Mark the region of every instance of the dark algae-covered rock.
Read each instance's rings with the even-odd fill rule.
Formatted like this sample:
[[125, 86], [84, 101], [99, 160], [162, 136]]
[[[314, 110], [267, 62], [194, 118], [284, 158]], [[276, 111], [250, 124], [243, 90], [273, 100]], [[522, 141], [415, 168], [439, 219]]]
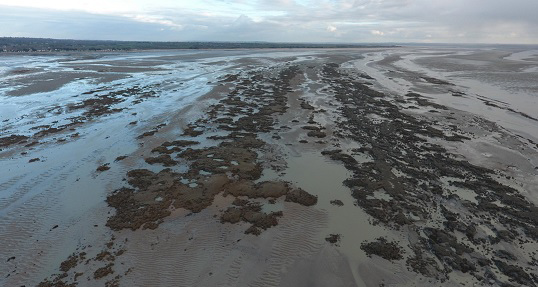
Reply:
[[[516, 249], [520, 243], [535, 243], [538, 238], [538, 207], [523, 196], [519, 190], [500, 180], [499, 171], [475, 165], [446, 149], [442, 143], [465, 142], [471, 139], [472, 134], [461, 131], [456, 123], [432, 121], [425, 116], [413, 113], [407, 108], [416, 105], [432, 109], [435, 113], [455, 120], [449, 108], [435, 103], [417, 93], [409, 93], [398, 96], [388, 95], [372, 89], [353, 74], [335, 64], [325, 64], [322, 73], [340, 103], [342, 116], [335, 134], [342, 138], [356, 143], [361, 147], [354, 150], [356, 154], [369, 160], [358, 163], [353, 156], [339, 149], [326, 150], [321, 153], [344, 166], [353, 174], [343, 183], [350, 188], [357, 204], [377, 222], [396, 230], [414, 230], [418, 240], [398, 243], [408, 245], [412, 253], [408, 255], [406, 262], [410, 269], [425, 276], [445, 281], [454, 270], [472, 275], [478, 280], [493, 280], [501, 285], [509, 283], [490, 276], [492, 268], [498, 270], [520, 283], [533, 287], [536, 279], [526, 273], [528, 263], [500, 250], [498, 243], [511, 244]], [[376, 241], [363, 244], [361, 248], [370, 254], [375, 254], [390, 260], [402, 259], [400, 249], [381, 238]], [[425, 81], [438, 85], [451, 85], [446, 82], [424, 76]], [[461, 197], [454, 189], [473, 194], [473, 201]], [[491, 129], [496, 125], [480, 119], [477, 123]], [[375, 196], [380, 190], [386, 195], [383, 199]], [[487, 235], [483, 229], [494, 231], [495, 235]]]
[[[273, 78], [264, 79], [273, 83], [272, 92], [267, 92], [260, 83], [252, 82], [250, 78], [238, 79], [239, 83], [235, 90], [217, 104], [210, 107], [207, 116], [187, 125], [180, 137], [174, 140], [166, 141], [152, 149], [151, 153], [156, 155], [145, 158], [146, 163], [153, 165], [158, 164], [171, 168], [187, 163], [189, 168], [186, 172], [180, 173], [167, 168], [156, 173], [147, 169], [137, 169], [127, 172], [127, 181], [130, 186], [119, 189], [108, 196], [107, 203], [117, 211], [110, 217], [107, 224], [112, 230], [131, 229], [155, 229], [171, 213], [170, 209], [181, 208], [197, 213], [210, 206], [218, 193], [227, 196], [272, 200], [282, 197], [287, 201], [309, 206], [317, 204], [317, 198], [309, 193], [286, 182], [278, 181], [254, 182], [261, 177], [263, 169], [259, 161], [259, 152], [266, 144], [257, 134], [275, 131], [277, 122], [274, 116], [283, 113], [287, 108], [287, 94], [289, 90], [289, 82], [299, 71], [297, 67], [291, 66], [284, 69]], [[256, 235], [263, 231], [278, 224], [278, 218], [283, 215], [281, 211], [268, 213], [262, 212], [259, 203], [251, 203], [232, 206], [224, 210], [220, 217], [221, 223], [233, 223], [246, 222], [252, 225], [245, 232]], [[202, 136], [209, 129], [220, 131], [222, 135], [212, 135], [207, 138], [216, 142], [212, 145], [199, 147], [200, 142], [189, 138]], [[142, 135], [143, 137], [155, 135], [162, 126], [158, 126], [153, 130]], [[237, 116], [236, 120], [231, 119], [232, 115]]]
[[363, 242], [360, 247], [364, 251], [365, 251], [368, 256], [375, 255], [379, 256], [385, 259], [390, 261], [395, 260], [399, 260], [403, 259], [403, 252], [396, 242], [388, 242], [385, 238], [381, 237], [376, 239], [376, 241], [370, 242]]
[[331, 234], [325, 238], [326, 241], [332, 244], [333, 244], [337, 245], [340, 241], [341, 235], [339, 234]]

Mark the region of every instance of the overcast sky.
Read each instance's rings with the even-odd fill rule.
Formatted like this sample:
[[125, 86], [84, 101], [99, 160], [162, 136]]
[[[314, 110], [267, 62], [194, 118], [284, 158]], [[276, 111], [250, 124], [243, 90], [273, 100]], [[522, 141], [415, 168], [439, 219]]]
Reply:
[[41, 37], [54, 38], [171, 41], [264, 41], [295, 42], [408, 42], [479, 43], [538, 43], [538, 0], [322, 0], [318, 1], [304, 0], [196, 0], [190, 1], [162, 0], [0, 0], [0, 36]]

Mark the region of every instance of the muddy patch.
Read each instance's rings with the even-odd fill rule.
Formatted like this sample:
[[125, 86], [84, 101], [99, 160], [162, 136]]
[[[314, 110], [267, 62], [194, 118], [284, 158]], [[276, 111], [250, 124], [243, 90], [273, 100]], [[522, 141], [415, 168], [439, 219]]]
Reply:
[[[119, 286], [117, 284], [122, 275], [117, 275], [111, 278], [115, 272], [113, 268], [117, 256], [120, 256], [126, 252], [123, 246], [125, 242], [117, 242], [113, 236], [104, 246], [105, 249], [96, 254], [90, 254], [85, 251], [78, 251], [72, 254], [60, 264], [59, 269], [60, 273], [53, 275], [37, 284], [38, 287], [54, 287], [77, 286], [83, 281], [98, 280], [102, 286]], [[82, 246], [81, 250], [89, 250], [90, 246]], [[89, 268], [92, 272], [87, 271]]]
[[28, 137], [27, 136], [19, 135], [13, 135], [9, 136], [0, 138], [0, 147], [5, 147], [16, 144], [21, 143], [26, 143], [28, 139]]

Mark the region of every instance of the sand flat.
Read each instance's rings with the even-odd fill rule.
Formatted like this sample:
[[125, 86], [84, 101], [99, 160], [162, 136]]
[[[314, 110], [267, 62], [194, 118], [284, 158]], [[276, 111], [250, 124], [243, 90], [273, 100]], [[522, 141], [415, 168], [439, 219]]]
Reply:
[[[4, 170], [0, 177], [0, 259], [4, 261], [0, 285], [55, 286], [75, 283], [79, 286], [368, 286], [457, 286], [461, 285], [498, 286], [507, 283], [525, 286], [538, 284], [535, 274], [538, 221], [538, 132], [533, 104], [538, 98], [529, 79], [536, 64], [525, 51], [404, 47], [387, 49], [192, 51], [166, 51], [81, 55], [50, 55], [31, 59], [10, 57], [0, 89], [1, 121], [0, 161]], [[488, 66], [502, 68], [494, 78]], [[84, 78], [60, 76], [84, 73]]]

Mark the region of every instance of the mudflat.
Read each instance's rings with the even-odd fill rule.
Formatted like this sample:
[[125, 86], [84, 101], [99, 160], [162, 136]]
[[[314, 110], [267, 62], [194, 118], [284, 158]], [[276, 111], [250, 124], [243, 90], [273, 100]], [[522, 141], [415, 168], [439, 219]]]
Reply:
[[2, 56], [0, 95], [0, 160], [4, 171], [0, 176], [1, 286], [479, 286], [534, 286], [538, 285], [538, 114], [533, 107], [538, 106], [536, 53], [528, 47], [513, 48], [403, 47], [399, 48], [208, 51], [159, 51], [124, 53], [92, 53], [39, 55], [30, 59], [15, 55]]

